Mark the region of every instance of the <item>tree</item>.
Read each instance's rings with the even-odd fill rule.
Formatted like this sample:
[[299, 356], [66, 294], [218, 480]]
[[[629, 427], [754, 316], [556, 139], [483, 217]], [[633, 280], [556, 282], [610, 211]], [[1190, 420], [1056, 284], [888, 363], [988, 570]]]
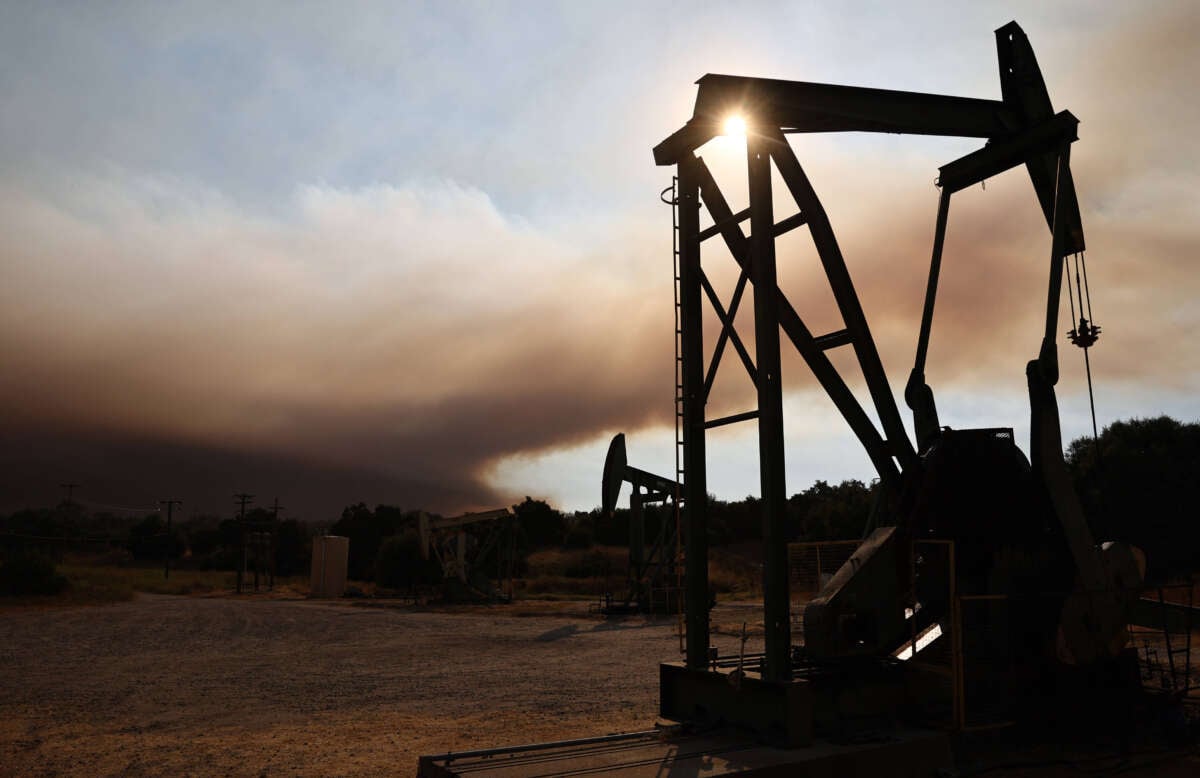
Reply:
[[442, 569], [435, 559], [425, 559], [421, 552], [419, 535], [415, 529], [410, 528], [385, 540], [380, 548], [375, 564], [375, 579], [377, 583], [388, 588], [412, 590], [419, 585], [427, 585], [439, 583], [442, 578]]
[[340, 519], [331, 527], [330, 534], [349, 537], [348, 577], [358, 580], [373, 580], [376, 559], [384, 540], [406, 528], [416, 526], [417, 516], [415, 512], [405, 513], [395, 506], [378, 505], [372, 512], [363, 502], [345, 508]]
[[[135, 559], [143, 561], [150, 560], [161, 561], [168, 548], [168, 539], [165, 520], [156, 513], [147, 516], [128, 530], [128, 548]], [[172, 542], [170, 546], [173, 558], [178, 558], [186, 545], [186, 539], [178, 526], [171, 529]]]
[[22, 551], [9, 555], [0, 562], [0, 596], [45, 595], [53, 595], [61, 593], [68, 585], [67, 579], [57, 572], [54, 562], [45, 556], [28, 551]]
[[1119, 421], [1105, 428], [1096, 442], [1089, 438], [1076, 439], [1068, 448], [1067, 463], [1097, 541], [1118, 540], [1138, 546], [1146, 553], [1150, 580], [1200, 571], [1200, 524], [1195, 513], [1200, 490], [1200, 423], [1182, 423], [1165, 415], [1154, 418]]
[[222, 534], [219, 528], [221, 521], [219, 517], [208, 515], [197, 515], [184, 520], [180, 526], [187, 538], [187, 546], [193, 559], [197, 560], [208, 561], [210, 557], [219, 551], [222, 540]]
[[524, 502], [513, 506], [513, 511], [516, 517], [519, 530], [526, 544], [531, 548], [541, 548], [560, 545], [564, 542], [566, 526], [565, 516], [542, 500], [534, 500], [527, 495]]
[[792, 496], [788, 502], [788, 514], [804, 540], [844, 540], [861, 538], [874, 501], [875, 485], [868, 486], [859, 480], [848, 480], [834, 486], [819, 480], [806, 490]]
[[311, 562], [311, 539], [307, 528], [294, 518], [280, 521], [276, 528], [275, 543], [276, 573], [281, 576], [291, 576], [305, 574]]

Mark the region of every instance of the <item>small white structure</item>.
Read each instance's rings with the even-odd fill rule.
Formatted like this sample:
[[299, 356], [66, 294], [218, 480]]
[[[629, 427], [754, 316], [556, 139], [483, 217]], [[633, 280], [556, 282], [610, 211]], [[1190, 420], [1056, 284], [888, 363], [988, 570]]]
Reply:
[[348, 537], [326, 535], [313, 538], [312, 551], [312, 564], [310, 596], [321, 598], [334, 598], [342, 596], [346, 588], [347, 578], [349, 541]]

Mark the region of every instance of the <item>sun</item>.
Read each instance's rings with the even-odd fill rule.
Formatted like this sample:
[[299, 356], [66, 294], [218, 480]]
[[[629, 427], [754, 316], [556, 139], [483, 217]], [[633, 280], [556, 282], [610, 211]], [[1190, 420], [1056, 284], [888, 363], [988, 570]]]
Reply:
[[723, 134], [727, 136], [736, 137], [745, 137], [746, 131], [746, 124], [744, 118], [739, 115], [732, 115], [725, 120], [723, 128]]

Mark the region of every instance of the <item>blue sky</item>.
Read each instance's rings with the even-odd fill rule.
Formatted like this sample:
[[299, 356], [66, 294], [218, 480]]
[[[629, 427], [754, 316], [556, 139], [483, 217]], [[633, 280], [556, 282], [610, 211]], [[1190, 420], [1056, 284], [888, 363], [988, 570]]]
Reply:
[[[1030, 36], [1057, 109], [1070, 108], [1083, 122], [1072, 160], [1089, 236], [1089, 262], [1104, 338], [1093, 354], [1101, 423], [1134, 415], [1198, 416], [1195, 284], [1199, 112], [1190, 96], [1200, 69], [1193, 54], [1200, 16], [1189, 3], [913, 4], [901, 13], [890, 3], [497, 3], [5, 4], [0, 16], [0, 340], [9, 369], [1, 384], [4, 462], [18, 473], [3, 502], [49, 502], [66, 479], [89, 484], [95, 498], [135, 505], [190, 488], [195, 509], [224, 510], [226, 490], [276, 493], [315, 520], [355, 500], [455, 510], [534, 494], [571, 508], [592, 508], [607, 438], [628, 431], [631, 461], [660, 472], [672, 469], [670, 214], [656, 199], [671, 172], [654, 166], [649, 149], [689, 117], [698, 76], [718, 72], [998, 98], [993, 29], [1015, 18]], [[947, 424], [1026, 427], [1023, 365], [1036, 351], [1048, 240], [1027, 181], [1018, 170], [956, 200], [929, 369]], [[936, 166], [975, 148], [972, 141], [843, 135], [797, 139], [794, 146], [826, 203], [897, 392], [910, 363], [933, 222]], [[789, 490], [823, 479], [872, 476], [866, 458], [793, 359], [787, 366]], [[709, 484], [724, 498], [757, 492], [752, 427], [715, 437]], [[1064, 349], [1060, 396], [1068, 439], [1090, 429], [1077, 355]], [[783, 269], [790, 293], [820, 321], [829, 311], [807, 271]], [[711, 148], [710, 162], [738, 192], [737, 149]], [[734, 382], [717, 397], [733, 409], [746, 395]], [[805, 248], [796, 243], [784, 259], [802, 269]]]

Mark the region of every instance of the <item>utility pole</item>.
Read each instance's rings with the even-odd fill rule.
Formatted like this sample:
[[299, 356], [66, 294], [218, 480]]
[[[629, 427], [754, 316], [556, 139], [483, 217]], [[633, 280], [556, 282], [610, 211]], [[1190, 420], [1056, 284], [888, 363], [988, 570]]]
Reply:
[[239, 519], [241, 554], [241, 564], [237, 572], [237, 579], [236, 590], [238, 594], [242, 594], [243, 580], [246, 570], [247, 555], [246, 540], [246, 531], [245, 512], [247, 504], [253, 500], [254, 495], [243, 493], [238, 493], [234, 495], [234, 499], [239, 505]]
[[80, 487], [80, 484], [74, 483], [64, 483], [59, 486], [66, 490], [66, 494], [65, 503], [69, 506], [73, 504], [72, 499], [74, 489]]
[[278, 528], [278, 512], [284, 509], [279, 503], [278, 497], [275, 496], [272, 507], [272, 515], [273, 519], [269, 537], [268, 555], [268, 570], [269, 580], [268, 587], [270, 591], [273, 591], [275, 573], [276, 571], [276, 535]]
[[173, 509], [175, 505], [182, 505], [182, 500], [178, 499], [159, 500], [159, 504], [166, 504], [168, 513], [167, 517], [165, 551], [164, 552], [164, 578], [169, 580], [169, 563], [173, 545], [172, 524]]

